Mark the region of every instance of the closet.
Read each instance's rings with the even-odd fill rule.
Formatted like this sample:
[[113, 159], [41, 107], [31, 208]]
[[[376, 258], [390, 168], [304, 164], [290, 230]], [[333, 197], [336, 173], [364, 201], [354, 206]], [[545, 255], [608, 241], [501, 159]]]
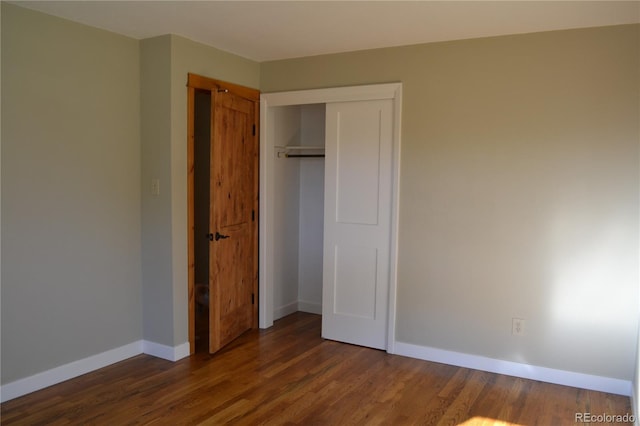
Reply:
[[322, 337], [392, 351], [394, 342], [398, 187], [400, 148], [401, 83], [387, 84], [262, 94], [260, 113], [260, 238], [259, 285], [260, 296], [259, 319], [261, 329], [270, 327], [275, 320], [296, 311], [322, 314]]
[[273, 224], [274, 233], [279, 236], [274, 241], [273, 252], [274, 262], [273, 279], [276, 284], [273, 289], [274, 321], [295, 311], [302, 311], [320, 314], [322, 299], [322, 268], [324, 193], [324, 151], [325, 105], [321, 104], [274, 107], [270, 113], [271, 122], [268, 128], [273, 129], [272, 139], [274, 146], [272, 150], [274, 187]]

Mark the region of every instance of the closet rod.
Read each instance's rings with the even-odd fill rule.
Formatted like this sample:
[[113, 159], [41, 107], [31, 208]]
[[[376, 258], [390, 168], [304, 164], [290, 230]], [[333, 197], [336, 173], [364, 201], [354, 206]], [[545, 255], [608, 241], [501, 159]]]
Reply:
[[326, 156], [323, 154], [284, 154], [285, 158], [323, 158]]

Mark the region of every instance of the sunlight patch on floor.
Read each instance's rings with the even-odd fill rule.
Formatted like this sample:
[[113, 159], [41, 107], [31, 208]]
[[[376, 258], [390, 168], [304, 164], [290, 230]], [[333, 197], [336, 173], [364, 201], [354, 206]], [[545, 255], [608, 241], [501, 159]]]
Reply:
[[458, 424], [458, 426], [526, 426], [521, 424], [511, 423], [507, 422], [489, 418], [476, 416], [463, 422]]

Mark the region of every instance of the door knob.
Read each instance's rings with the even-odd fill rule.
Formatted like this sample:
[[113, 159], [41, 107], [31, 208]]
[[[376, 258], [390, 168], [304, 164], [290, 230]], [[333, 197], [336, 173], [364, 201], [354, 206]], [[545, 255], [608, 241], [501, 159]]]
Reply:
[[226, 239], [230, 237], [227, 235], [223, 235], [216, 231], [214, 239], [217, 241], [221, 239]]

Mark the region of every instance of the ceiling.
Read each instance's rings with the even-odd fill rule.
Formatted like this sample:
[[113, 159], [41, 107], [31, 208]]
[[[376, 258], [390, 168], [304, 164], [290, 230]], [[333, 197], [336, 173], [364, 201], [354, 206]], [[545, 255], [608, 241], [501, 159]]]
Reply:
[[11, 3], [139, 39], [172, 33], [257, 61], [264, 61], [375, 48], [415, 44], [430, 42], [575, 28], [636, 23], [640, 22], [640, 1], [365, 1], [163, 1], [15, 1]]

